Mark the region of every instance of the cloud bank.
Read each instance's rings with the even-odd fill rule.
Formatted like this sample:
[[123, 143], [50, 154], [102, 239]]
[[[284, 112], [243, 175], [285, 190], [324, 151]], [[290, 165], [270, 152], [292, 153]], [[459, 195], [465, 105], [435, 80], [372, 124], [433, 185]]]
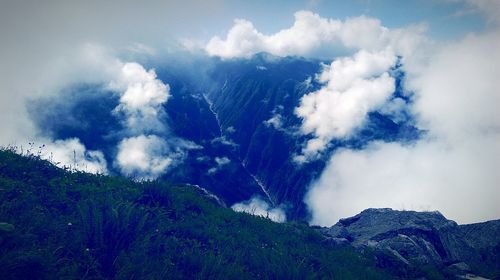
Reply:
[[389, 50], [374, 53], [361, 50], [352, 57], [347, 57], [334, 60], [330, 65], [325, 67], [317, 79], [324, 85], [320, 90], [307, 94], [301, 98], [300, 104], [295, 111], [296, 115], [303, 119], [301, 130], [304, 134], [313, 134], [314, 138], [308, 141], [302, 155], [298, 156], [296, 160], [303, 161], [323, 150], [332, 139], [348, 137], [352, 131], [362, 125], [367, 114], [382, 106], [395, 90], [395, 80], [390, 76], [389, 71], [396, 61], [396, 56]]
[[371, 51], [381, 50], [390, 44], [399, 53], [411, 53], [419, 42], [424, 40], [423, 33], [425, 26], [414, 26], [402, 29], [391, 30], [381, 25], [379, 20], [364, 16], [349, 18], [344, 21], [334, 19], [324, 18], [310, 11], [299, 11], [294, 14], [295, 21], [291, 27], [270, 35], [266, 35], [258, 31], [250, 21], [242, 19], [235, 20], [225, 39], [216, 36], [211, 38], [205, 47], [206, 52], [210, 55], [225, 58], [248, 57], [260, 52], [267, 52], [277, 56], [298, 55], [307, 55], [323, 46], [332, 48], [340, 46], [351, 49], [363, 49]]
[[427, 137], [411, 145], [377, 142], [362, 150], [341, 150], [334, 154], [318, 181], [313, 184], [305, 199], [312, 213], [312, 223], [327, 226], [337, 222], [339, 218], [353, 215], [368, 207], [391, 207], [399, 209], [438, 210], [448, 217], [463, 224], [500, 218], [500, 207], [497, 200], [500, 195], [498, 166], [500, 158], [500, 114], [496, 106], [500, 103], [500, 82], [498, 78], [498, 66], [500, 62], [500, 32], [495, 30], [482, 34], [471, 35], [458, 42], [450, 44], [437, 51], [431, 58], [421, 74], [410, 77], [406, 84], [415, 91], [414, 104], [410, 109], [417, 118], [418, 126], [428, 131]]

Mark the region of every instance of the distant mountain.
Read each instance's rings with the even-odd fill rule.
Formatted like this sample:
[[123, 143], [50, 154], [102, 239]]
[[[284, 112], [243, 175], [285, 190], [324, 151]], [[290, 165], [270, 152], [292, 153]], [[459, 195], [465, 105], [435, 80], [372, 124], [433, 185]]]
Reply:
[[443, 271], [460, 276], [471, 277], [476, 274], [497, 279], [500, 275], [500, 220], [467, 225], [458, 225], [453, 221], [447, 219], [438, 212], [397, 211], [390, 209], [368, 209], [355, 216], [341, 220], [331, 228], [322, 228], [321, 232], [330, 238], [330, 242], [337, 244], [349, 244], [359, 248], [370, 248], [393, 257], [391, 264], [394, 270], [404, 268], [405, 272], [409, 270], [427, 266], [434, 266]]
[[[321, 174], [332, 152], [341, 147], [361, 148], [372, 140], [399, 141], [414, 141], [422, 133], [413, 126], [411, 119], [396, 123], [390, 117], [378, 112], [370, 113], [364, 127], [353, 138], [333, 141], [322, 157], [300, 166], [292, 160], [311, 136], [300, 134], [301, 120], [293, 113], [303, 96], [320, 88], [315, 78], [322, 68], [321, 61], [295, 57], [278, 58], [261, 52], [250, 59], [221, 60], [217, 58], [203, 58], [183, 64], [163, 64], [159, 62], [150, 66], [155, 68], [159, 79], [170, 86], [171, 97], [164, 106], [166, 114], [162, 120], [169, 129], [161, 137], [167, 138], [178, 137], [195, 143], [200, 149], [188, 150], [182, 162], [170, 168], [160, 179], [179, 184], [187, 183], [201, 186], [212, 192], [229, 205], [257, 196], [275, 206], [280, 206], [286, 210], [288, 219], [306, 220], [309, 216], [303, 200], [309, 184]], [[124, 135], [120, 121], [112, 112], [119, 102], [118, 97], [101, 85], [76, 85], [65, 90], [62, 98], [56, 97], [33, 101], [30, 106], [34, 121], [44, 134], [54, 139], [79, 138], [86, 147], [103, 151], [113, 175], [119, 173], [114, 163], [117, 145]], [[404, 98], [400, 84], [405, 75], [396, 68], [392, 71], [398, 86], [394, 95]]]
[[[261, 52], [250, 59], [217, 61], [209, 72], [212, 83], [207, 98], [211, 103], [224, 137], [237, 144], [235, 151], [238, 158], [248, 171], [260, 181], [269, 195], [268, 199], [275, 205], [284, 204], [287, 208], [287, 215], [293, 219], [302, 219], [307, 217], [307, 210], [303, 200], [308, 185], [321, 174], [332, 152], [340, 147], [348, 147], [359, 148], [373, 140], [382, 140], [391, 141], [397, 139], [401, 141], [411, 141], [417, 139], [421, 132], [412, 126], [411, 120], [396, 123], [389, 117], [377, 112], [370, 113], [364, 128], [356, 136], [349, 139], [334, 141], [322, 157], [305, 164], [299, 165], [293, 161], [293, 157], [301, 152], [304, 144], [311, 137], [300, 133], [301, 120], [294, 113], [303, 96], [320, 88], [315, 78], [321, 71], [321, 61], [295, 57], [278, 58]], [[394, 73], [398, 86], [394, 96], [402, 96], [400, 85], [404, 75], [395, 69]]]

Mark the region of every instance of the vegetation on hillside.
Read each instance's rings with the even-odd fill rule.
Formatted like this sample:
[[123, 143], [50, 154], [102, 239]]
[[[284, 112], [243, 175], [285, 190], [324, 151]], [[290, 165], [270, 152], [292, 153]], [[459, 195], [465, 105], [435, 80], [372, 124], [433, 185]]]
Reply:
[[349, 247], [335, 247], [326, 243], [321, 235], [306, 225], [295, 223], [277, 224], [265, 218], [234, 212], [230, 209], [222, 207], [192, 186], [172, 186], [162, 182], [135, 182], [119, 177], [87, 174], [58, 168], [49, 162], [40, 159], [36, 156], [22, 156], [4, 148], [0, 153], [0, 279], [256, 279], [389, 279], [376, 265], [374, 256], [370, 252], [360, 253]]

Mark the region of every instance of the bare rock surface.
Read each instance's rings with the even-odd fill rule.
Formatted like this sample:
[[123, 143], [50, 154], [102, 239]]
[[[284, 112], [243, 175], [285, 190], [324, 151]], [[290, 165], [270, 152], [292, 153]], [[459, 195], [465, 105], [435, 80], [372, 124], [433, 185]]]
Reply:
[[438, 212], [399, 211], [388, 208], [380, 209], [367, 209], [352, 217], [342, 219], [332, 227], [319, 229], [330, 240], [341, 239], [347, 241], [353, 246], [361, 249], [370, 248], [389, 256], [399, 261], [401, 265], [414, 266], [430, 265], [452, 271], [456, 274], [471, 275], [479, 270], [488, 271], [497, 276], [500, 269], [500, 220], [496, 220], [487, 222], [467, 225], [459, 225], [455, 222], [448, 219]]

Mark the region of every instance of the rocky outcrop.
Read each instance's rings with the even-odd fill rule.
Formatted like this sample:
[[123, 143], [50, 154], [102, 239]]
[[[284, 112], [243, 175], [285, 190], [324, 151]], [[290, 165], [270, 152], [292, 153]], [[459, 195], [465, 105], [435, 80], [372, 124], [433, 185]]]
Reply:
[[341, 240], [359, 248], [370, 248], [387, 255], [391, 255], [403, 265], [420, 267], [425, 266], [432, 266], [447, 270], [457, 275], [472, 275], [471, 272], [479, 272], [483, 274], [500, 276], [500, 220], [468, 225], [459, 225], [455, 222], [447, 219], [439, 212], [396, 211], [388, 208], [382, 209], [368, 209], [355, 216], [341, 220], [332, 227], [321, 229], [327, 240], [336, 240], [339, 245]]

